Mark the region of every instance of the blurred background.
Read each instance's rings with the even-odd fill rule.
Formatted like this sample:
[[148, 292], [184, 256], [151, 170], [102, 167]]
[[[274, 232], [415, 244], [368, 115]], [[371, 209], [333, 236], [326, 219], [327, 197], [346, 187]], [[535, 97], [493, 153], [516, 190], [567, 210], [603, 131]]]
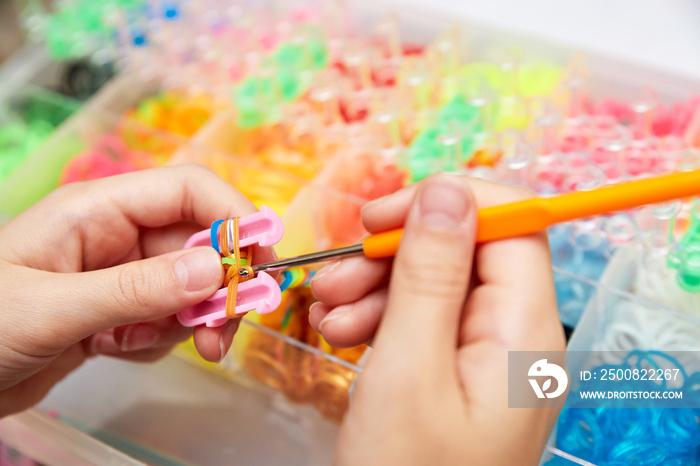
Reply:
[[4, 61], [7, 57], [21, 45], [23, 41], [23, 34], [18, 25], [16, 12], [12, 0], [0, 0], [0, 62]]
[[693, 0], [619, 0], [612, 2], [604, 0], [572, 0], [563, 2], [555, 0], [494, 0], [487, 2], [472, 0], [401, 0], [396, 3], [418, 6], [428, 6], [432, 9], [516, 31], [556, 40], [564, 45], [610, 55], [615, 58], [628, 60], [665, 69], [682, 75], [700, 77], [700, 2]]
[[[473, 0], [391, 0], [386, 3], [410, 7], [426, 8], [433, 12], [475, 21], [521, 33], [538, 36], [569, 46], [656, 68], [662, 68], [673, 73], [688, 77], [700, 77], [700, 2], [693, 0], [617, 0], [613, 2], [602, 0], [571, 0], [564, 2], [557, 0], [492, 0], [488, 2]], [[0, 0], [0, 63], [22, 44], [23, 37], [17, 23], [16, 12], [12, 0]]]

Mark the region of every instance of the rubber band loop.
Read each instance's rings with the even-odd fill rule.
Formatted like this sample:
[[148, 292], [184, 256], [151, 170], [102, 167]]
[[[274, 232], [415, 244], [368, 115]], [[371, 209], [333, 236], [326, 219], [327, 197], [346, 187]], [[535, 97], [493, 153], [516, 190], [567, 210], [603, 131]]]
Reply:
[[245, 252], [241, 252], [239, 245], [240, 236], [239, 231], [239, 220], [236, 216], [235, 218], [223, 221], [219, 225], [219, 237], [218, 244], [220, 253], [224, 255], [222, 259], [222, 264], [225, 270], [225, 277], [224, 284], [227, 288], [226, 304], [225, 305], [226, 316], [230, 319], [237, 317], [235, 312], [237, 297], [238, 284], [253, 279], [255, 275], [249, 264], [252, 264], [253, 247], [249, 246]]
[[293, 306], [288, 306], [285, 312], [281, 325], [281, 330], [284, 331], [288, 326], [290, 322], [292, 314], [293, 314]]
[[280, 287], [281, 291], [300, 286], [309, 286], [311, 280], [317, 272], [316, 270], [309, 270], [302, 268], [297, 268], [293, 269], [285, 270], [281, 272], [282, 280]]
[[293, 280], [293, 277], [291, 273], [287, 270], [286, 270], [281, 273], [283, 280], [280, 286], [281, 291], [283, 292], [288, 289]]
[[219, 247], [218, 232], [219, 229], [224, 220], [216, 220], [212, 225], [210, 231], [210, 237], [211, 245], [217, 252], [221, 254], [221, 251]]

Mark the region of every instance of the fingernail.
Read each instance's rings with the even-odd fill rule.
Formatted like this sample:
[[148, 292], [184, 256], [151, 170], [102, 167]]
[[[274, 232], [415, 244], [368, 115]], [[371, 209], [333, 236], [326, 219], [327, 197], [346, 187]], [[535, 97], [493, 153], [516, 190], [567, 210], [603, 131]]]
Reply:
[[337, 261], [333, 263], [326, 266], [321, 269], [313, 276], [311, 280], [312, 282], [317, 280], [323, 276], [324, 276], [330, 273], [334, 270], [340, 265], [341, 261]]
[[146, 325], [133, 325], [126, 328], [122, 338], [121, 347], [122, 351], [127, 352], [153, 348], [159, 340], [159, 335], [154, 329]]
[[342, 305], [335, 308], [331, 311], [323, 318], [319, 324], [319, 329], [323, 334], [323, 329], [324, 325], [331, 321], [340, 319], [346, 316], [352, 308], [354, 306], [351, 304], [345, 304], [347, 305]]
[[419, 206], [419, 213], [421, 220], [434, 230], [441, 231], [449, 230], [457, 227], [466, 220], [469, 207], [468, 195], [458, 178], [445, 176], [438, 176], [428, 180], [420, 193]]
[[175, 264], [174, 268], [178, 279], [186, 291], [197, 291], [208, 287], [221, 280], [222, 270], [220, 260], [213, 249], [205, 248], [193, 250], [179, 259]]
[[319, 305], [321, 304], [317, 301], [316, 301], [312, 303], [309, 308], [309, 313], [311, 313], [313, 309]]
[[112, 334], [98, 333], [92, 338], [91, 345], [91, 354], [114, 354], [119, 353], [121, 349], [116, 343]]
[[240, 319], [238, 319], [233, 322], [227, 324], [227, 326], [222, 333], [219, 344], [220, 344], [220, 359], [216, 362], [220, 363], [225, 357], [227, 353], [227, 349], [231, 344], [240, 324]]

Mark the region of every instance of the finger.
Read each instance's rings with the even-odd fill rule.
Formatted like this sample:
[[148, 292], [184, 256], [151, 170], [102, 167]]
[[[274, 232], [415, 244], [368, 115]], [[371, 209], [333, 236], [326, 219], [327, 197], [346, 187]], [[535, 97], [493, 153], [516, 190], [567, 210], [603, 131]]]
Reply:
[[[22, 215], [7, 224], [0, 233], [2, 241], [10, 255], [7, 260], [36, 268], [61, 271], [91, 270], [116, 263], [128, 253], [122, 249], [125, 243], [136, 243], [139, 227], [158, 228], [190, 220], [205, 228], [218, 219], [247, 215], [257, 212], [255, 206], [242, 194], [211, 171], [199, 165], [187, 165], [131, 173], [89, 182], [70, 184], [57, 189]], [[48, 260], [43, 250], [62, 250], [65, 261], [75, 265], [67, 270]]]
[[355, 302], [335, 307], [329, 306], [323, 303], [316, 303], [311, 307], [309, 319], [311, 324], [324, 338], [331, 346], [343, 348], [357, 346], [372, 340], [381, 320], [387, 301], [387, 287], [382, 287], [368, 294]]
[[[477, 250], [477, 270], [479, 282], [498, 285], [515, 291], [501, 294], [501, 289], [495, 290], [493, 294], [511, 302], [521, 302], [521, 298], [535, 296], [535, 304], [537, 301], [537, 294], [530, 291], [546, 287], [551, 281], [551, 267], [543, 266], [550, 263], [549, 249], [544, 234], [498, 241], [480, 245]], [[409, 210], [410, 201], [405, 192], [399, 192], [369, 203], [363, 208], [363, 217], [367, 228], [380, 231], [399, 226]], [[532, 193], [524, 189], [483, 180], [461, 178], [471, 186], [475, 194], [477, 205], [481, 208], [520, 201], [532, 197]], [[509, 273], [503, 273], [503, 257], [509, 257]], [[536, 266], [542, 267], [543, 273], [533, 274], [529, 272]], [[492, 320], [501, 324], [512, 323], [513, 319], [507, 319], [505, 323], [501, 321]], [[477, 290], [477, 299], [484, 294], [483, 290]], [[510, 274], [511, 266], [518, 268], [514, 274]], [[551, 297], [551, 292], [544, 299]]]
[[328, 305], [321, 302], [315, 302], [310, 306], [309, 311], [309, 322], [313, 329], [317, 332], [322, 334], [320, 326], [320, 323], [323, 319], [334, 307]]
[[[374, 233], [396, 228], [403, 226], [418, 184], [408, 187], [389, 195], [370, 202], [364, 205], [362, 211], [363, 224], [369, 232]], [[451, 175], [458, 177], [463, 183], [468, 183], [473, 192], [478, 209], [513, 202], [518, 199], [510, 194], [515, 191], [526, 192], [527, 190], [495, 182], [458, 175]]]
[[[553, 332], [547, 332], [554, 324], [557, 328], [553, 335], [555, 339], [563, 338], [563, 331], [559, 323], [550, 254], [546, 233], [535, 234], [481, 244], [476, 251], [476, 272], [480, 285], [474, 289], [468, 302], [467, 312], [460, 331], [460, 346], [481, 339], [488, 339], [506, 346], [512, 350], [543, 349], [542, 345], [557, 342], [546, 342], [536, 336], [541, 333], [545, 339]], [[521, 188], [495, 186], [489, 183], [481, 189], [486, 199], [493, 200], [498, 199], [498, 204], [516, 202], [532, 197], [533, 193]], [[506, 257], [508, 262], [507, 273], [504, 273], [503, 263]], [[519, 308], [519, 312], [512, 311]]]
[[[476, 405], [492, 407], [490, 412], [475, 412], [473, 416], [496, 420], [510, 419], [511, 424], [526, 429], [534, 425], [547, 426], [546, 422], [534, 423], [525, 410], [516, 422], [507, 406], [507, 387], [501, 383], [508, 375], [507, 352], [528, 350], [547, 351], [565, 351], [565, 337], [558, 315], [552, 275], [551, 260], [545, 232], [478, 245], [476, 252], [476, 273], [479, 283], [470, 294], [460, 328], [458, 361], [462, 369], [459, 374], [480, 373], [478, 384], [467, 376], [462, 377], [462, 385], [470, 399], [482, 401]], [[501, 203], [516, 202], [534, 196], [530, 192], [521, 188], [504, 187], [486, 183], [480, 192], [488, 202]], [[536, 410], [538, 416], [549, 416], [556, 410]], [[483, 391], [482, 386], [491, 386], [493, 390]], [[508, 265], [504, 271], [504, 260]]]
[[392, 259], [374, 260], [359, 256], [342, 259], [321, 269], [311, 280], [311, 288], [317, 299], [331, 306], [337, 306], [357, 301], [388, 280]]
[[152, 362], [157, 360], [168, 354], [174, 346], [174, 344], [166, 344], [134, 350], [124, 350], [119, 342], [115, 341], [115, 329], [109, 329], [98, 333], [90, 337], [84, 341], [87, 356], [101, 355], [137, 362]]
[[32, 340], [42, 345], [42, 339], [52, 342], [60, 347], [64, 347], [105, 329], [141, 322], [149, 322], [169, 316], [210, 296], [220, 287], [223, 277], [220, 257], [212, 248], [201, 247], [176, 252], [97, 271], [74, 274], [50, 273], [15, 267], [30, 275], [33, 289], [41, 290], [41, 294], [22, 294], [22, 290], [17, 291], [17, 300], [26, 301], [28, 296], [37, 296], [35, 300], [24, 307], [28, 310], [17, 317], [32, 333]]
[[102, 352], [101, 355], [128, 361], [133, 362], [141, 362], [145, 363], [156, 362], [169, 354], [175, 346], [173, 345], [169, 346], [133, 351], [125, 352], [119, 351], [117, 347], [113, 352]]
[[[482, 245], [477, 250], [477, 271], [481, 285], [475, 289], [468, 304], [467, 314], [461, 330], [461, 344], [467, 344], [477, 339], [488, 338], [508, 346], [511, 350], [525, 350], [532, 344], [538, 345], [544, 342], [534, 337], [543, 320], [551, 319], [559, 325], [549, 250], [544, 233]], [[503, 260], [508, 257], [508, 272], [503, 274]], [[515, 314], [512, 309], [520, 309]]]
[[363, 224], [366, 230], [371, 233], [375, 233], [397, 228], [403, 226], [411, 204], [415, 196], [416, 190], [418, 185], [414, 184], [381, 198], [369, 202], [363, 206], [361, 212]]
[[199, 326], [194, 329], [193, 338], [195, 347], [201, 356], [206, 360], [212, 362], [219, 362], [225, 357], [231, 346], [234, 337], [240, 325], [241, 318], [237, 318], [229, 321], [221, 327], [211, 328], [204, 326]]
[[118, 327], [114, 329], [113, 338], [116, 345], [124, 352], [134, 351], [162, 347], [169, 347], [185, 341], [192, 336], [192, 328], [182, 326], [174, 315], [154, 321]]
[[386, 310], [375, 339], [375, 354], [383, 354], [385, 359], [410, 361], [408, 370], [421, 371], [440, 367], [454, 372], [458, 328], [470, 279], [473, 255], [476, 220], [475, 204], [469, 187], [456, 176], [443, 175], [428, 178], [419, 185], [407, 218], [402, 240], [395, 259], [389, 287], [389, 296]]
[[[474, 340], [487, 336], [510, 340], [528, 335], [524, 330], [529, 328], [533, 333], [543, 319], [548, 320], [558, 315], [551, 305], [555, 298], [551, 285], [552, 278], [551, 263], [546, 235], [543, 233], [479, 245], [477, 249], [477, 281], [491, 286], [476, 289], [470, 302], [473, 309], [479, 309], [483, 311], [472, 319], [470, 312], [463, 323], [460, 344], [468, 342], [467, 336]], [[381, 231], [400, 226], [408, 211], [410, 203], [405, 193], [399, 192], [367, 204], [363, 210], [363, 219], [368, 230]], [[534, 196], [529, 190], [484, 180], [461, 178], [473, 188], [479, 209], [487, 207], [520, 201]], [[539, 309], [535, 316], [522, 312], [513, 318], [511, 309], [515, 306], [520, 309], [526, 303]], [[508, 257], [508, 273], [503, 273], [503, 257]], [[496, 310], [492, 303], [493, 299], [501, 303]], [[532, 274], [531, 270], [541, 270], [542, 273]], [[558, 345], [559, 335], [557, 330], [556, 337]], [[494, 312], [498, 314], [498, 318], [493, 317]]]
[[[255, 206], [240, 192], [209, 169], [199, 165], [186, 165], [153, 170], [149, 170], [111, 177], [103, 179], [104, 184], [98, 187], [92, 186], [83, 188], [91, 193], [95, 191], [102, 192], [122, 214], [137, 225], [153, 228], [160, 227], [187, 220], [193, 220], [198, 224], [206, 227], [218, 219], [251, 214], [257, 212]], [[87, 207], [96, 209], [95, 203], [91, 203]]]
[[141, 250], [143, 257], [151, 257], [167, 253], [176, 250], [181, 249], [189, 238], [196, 233], [203, 230], [203, 227], [191, 221], [183, 221], [174, 224], [156, 228], [148, 228], [142, 227], [140, 230], [140, 240]]

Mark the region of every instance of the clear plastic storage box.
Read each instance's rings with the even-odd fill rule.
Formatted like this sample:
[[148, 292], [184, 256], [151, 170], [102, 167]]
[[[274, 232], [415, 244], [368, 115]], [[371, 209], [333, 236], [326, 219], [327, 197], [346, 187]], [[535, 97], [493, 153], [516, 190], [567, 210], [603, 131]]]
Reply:
[[[239, 330], [232, 352], [219, 366], [205, 364], [186, 346], [153, 365], [138, 365], [102, 358], [93, 359], [60, 383], [36, 409], [0, 420], [0, 441], [42, 464], [282, 464], [317, 465], [330, 464], [338, 428], [338, 408], [350, 402], [353, 382], [361, 375], [362, 358], [352, 362], [261, 325], [258, 317], [248, 316]], [[230, 129], [234, 117], [230, 109], [219, 109], [191, 136], [172, 134], [134, 122], [123, 123], [123, 112], [159, 91], [159, 86], [128, 74], [115, 77], [68, 119], [0, 185], [0, 215], [10, 219], [56, 187], [70, 158], [89, 149], [106, 134], [127, 130], [159, 140], [173, 151], [168, 161], [154, 160], [145, 152], [146, 163], [163, 164], [200, 163], [209, 166], [256, 202], [284, 212], [285, 236], [277, 248], [279, 256], [291, 256], [329, 247], [329, 210], [352, 218], [366, 200], [337, 189], [322, 176], [306, 178], [233, 154]], [[664, 303], [637, 294], [633, 285], [638, 257], [634, 251], [618, 249], [601, 280], [592, 280], [555, 266], [555, 280], [568, 283], [580, 297], [591, 298], [570, 343], [570, 350], [694, 349], [690, 343], [700, 332], [700, 321], [675, 301]], [[592, 94], [632, 97], [644, 86], [654, 87], [663, 103], [685, 98], [700, 88], [700, 84], [599, 56], [588, 56]], [[471, 61], [487, 60], [500, 50], [517, 44], [530, 58], [566, 64], [572, 52], [556, 45], [470, 23], [464, 28], [465, 54]], [[398, 14], [404, 43], [425, 45], [453, 23], [451, 19], [364, 1], [356, 5], [354, 22], [360, 33], [368, 33], [371, 24], [391, 13]], [[0, 82], [7, 83], [0, 107], [30, 83], [41, 86], [53, 65], [38, 48], [1, 71]], [[560, 464], [592, 464], [556, 447], [555, 433], [542, 461]], [[636, 334], [614, 333], [621, 312], [646, 313]], [[673, 325], [686, 336], [674, 345], [673, 334], [647, 330], [653, 320], [655, 328]], [[628, 281], [609, 282], [610, 275], [628, 277]], [[265, 182], [251, 185], [250, 179], [263, 174]], [[635, 311], [625, 310], [624, 302], [635, 303]]]

